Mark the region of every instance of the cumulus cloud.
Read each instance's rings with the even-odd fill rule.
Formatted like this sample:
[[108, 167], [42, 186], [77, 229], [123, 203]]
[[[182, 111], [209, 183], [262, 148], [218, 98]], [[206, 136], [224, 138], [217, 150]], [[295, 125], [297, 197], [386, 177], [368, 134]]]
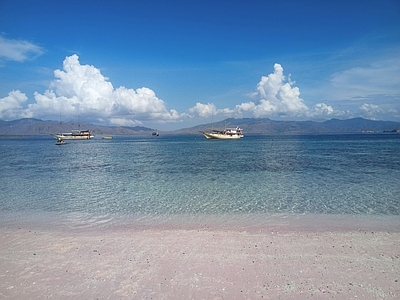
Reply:
[[295, 116], [303, 115], [308, 109], [300, 97], [300, 91], [298, 87], [295, 87], [293, 82], [287, 80], [283, 73], [283, 67], [279, 64], [274, 64], [274, 73], [272, 73], [267, 76], [263, 76], [257, 86], [257, 93], [253, 95], [259, 99], [259, 104], [253, 107], [252, 110], [255, 117], [261, 117], [274, 114], [280, 115]]
[[212, 115], [234, 116], [239, 117], [245, 115], [249, 115], [256, 118], [269, 117], [311, 118], [330, 117], [343, 115], [344, 112], [335, 110], [330, 106], [324, 103], [319, 103], [312, 107], [308, 107], [300, 96], [300, 89], [295, 86], [295, 82], [291, 80], [290, 75], [286, 78], [282, 65], [276, 63], [274, 66], [274, 72], [266, 76], [262, 76], [256, 87], [256, 91], [250, 94], [252, 101], [250, 101], [239, 104], [232, 110], [228, 108], [222, 109], [218, 109], [212, 104], [205, 104], [197, 103], [195, 107], [191, 108], [189, 112], [199, 116], [206, 117]]
[[10, 92], [6, 97], [0, 99], [0, 119], [7, 120], [11, 120], [17, 118], [31, 117], [32, 115], [28, 112], [24, 110], [23, 105], [28, 99], [26, 95], [18, 90]]
[[[273, 72], [267, 76], [262, 76], [254, 92], [249, 94], [251, 100], [238, 104], [232, 109], [229, 108], [219, 109], [212, 103], [204, 104], [198, 103], [189, 110], [189, 114], [206, 118], [212, 115], [217, 115], [225, 117], [238, 117], [249, 116], [257, 118], [269, 117], [276, 118], [303, 119], [324, 119], [338, 117], [344, 118], [357, 117], [362, 117], [371, 119], [398, 116], [399, 112], [391, 105], [378, 105], [375, 103], [365, 103], [358, 108], [353, 106], [351, 110], [339, 110], [325, 103], [318, 103], [313, 106], [308, 106], [300, 96], [300, 90], [291, 79], [290, 76], [286, 77], [280, 64], [276, 63]], [[398, 74], [399, 66], [392, 61], [384, 63], [374, 64], [372, 69], [356, 68], [334, 74], [331, 84], [352, 92], [347, 94], [348, 98], [355, 100], [368, 99], [384, 103], [385, 94], [384, 91], [388, 92], [392, 99], [398, 93], [398, 89], [392, 89], [399, 84], [398, 76], [393, 76], [388, 79], [384, 74]], [[368, 94], [373, 92], [382, 94]], [[365, 87], [366, 82], [370, 87]]]
[[206, 104], [198, 103], [196, 103], [196, 105], [188, 110], [188, 116], [191, 117], [197, 117], [208, 118], [218, 114], [218, 111], [215, 105], [210, 103]]
[[382, 113], [383, 111], [379, 106], [374, 104], [370, 104], [364, 103], [360, 108], [360, 110], [364, 112], [367, 115], [374, 115]]
[[391, 109], [386, 109], [382, 107], [375, 104], [369, 103], [365, 103], [359, 107], [359, 115], [362, 117], [371, 119], [375, 119], [384, 116], [388, 114], [395, 115], [398, 113], [396, 109], [390, 108]]
[[324, 103], [319, 103], [314, 106], [314, 115], [323, 116], [323, 115], [328, 116], [332, 116], [336, 114], [332, 106], [328, 105]]
[[233, 117], [240, 117], [237, 113], [237, 111], [233, 109], [227, 108], [223, 108], [219, 109], [214, 105], [216, 104], [208, 103], [209, 104], [196, 103], [196, 105], [188, 110], [187, 113], [183, 113], [181, 117], [196, 118], [204, 118], [208, 119], [214, 116]]
[[5, 60], [22, 62], [30, 58], [35, 57], [40, 55], [44, 52], [42, 48], [27, 41], [19, 40], [15, 40], [7, 39], [1, 36], [0, 37], [0, 61]]
[[324, 103], [319, 103], [312, 107], [308, 107], [300, 96], [300, 89], [295, 86], [295, 82], [290, 79], [290, 74], [288, 78], [284, 75], [282, 66], [279, 64], [274, 64], [274, 72], [267, 76], [263, 76], [257, 86], [257, 92], [253, 93], [252, 97], [256, 99], [256, 103], [252, 101], [235, 106], [239, 112], [251, 112], [253, 116], [257, 118], [262, 117], [280, 117], [303, 118], [334, 116], [342, 115], [344, 113], [335, 110], [330, 106]]
[[[398, 111], [391, 105], [381, 106], [371, 103], [365, 103], [358, 108], [353, 107], [352, 113], [335, 109], [330, 105], [323, 103], [318, 103], [313, 106], [308, 106], [300, 96], [300, 90], [290, 78], [285, 76], [283, 68], [279, 63], [275, 64], [272, 73], [266, 76], [262, 76], [255, 88], [254, 92], [249, 94], [249, 101], [238, 104], [232, 104], [233, 108], [219, 108], [213, 103], [197, 103], [185, 112], [181, 113], [173, 109], [168, 110], [164, 101], [158, 97], [154, 91], [146, 87], [135, 89], [122, 86], [115, 88], [108, 78], [103, 75], [99, 69], [94, 66], [81, 64], [77, 55], [65, 57], [62, 70], [55, 70], [53, 80], [43, 93], [34, 92], [34, 103], [28, 104], [28, 97], [19, 90], [12, 91], [5, 97], [0, 99], [0, 119], [7, 120], [26, 117], [51, 118], [58, 118], [60, 113], [65, 117], [76, 118], [78, 115], [90, 121], [97, 121], [107, 124], [131, 126], [149, 123], [163, 123], [181, 121], [186, 118], [197, 119], [209, 119], [213, 117], [251, 117], [260, 118], [265, 117], [295, 119], [306, 119], [362, 116], [368, 118], [373, 118], [378, 116], [399, 115]], [[342, 76], [342, 81], [346, 77]]]
[[177, 120], [181, 117], [176, 110], [167, 110], [165, 102], [157, 97], [154, 91], [148, 88], [143, 87], [135, 90], [121, 86], [115, 89], [109, 79], [101, 74], [100, 70], [91, 65], [81, 65], [77, 55], [66, 57], [63, 63], [63, 70], [55, 70], [54, 73], [55, 78], [52, 82], [49, 89], [42, 94], [35, 92], [34, 97], [36, 102], [29, 105], [28, 109], [36, 116], [58, 115], [61, 112], [66, 115], [80, 115], [95, 118], [112, 124], [121, 125], [128, 125], [141, 124], [143, 120], [165, 122]]

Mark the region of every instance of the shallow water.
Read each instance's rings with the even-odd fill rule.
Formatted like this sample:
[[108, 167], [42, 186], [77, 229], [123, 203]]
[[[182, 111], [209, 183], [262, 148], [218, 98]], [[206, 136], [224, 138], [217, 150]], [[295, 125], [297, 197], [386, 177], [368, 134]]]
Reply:
[[0, 138], [0, 213], [41, 214], [63, 216], [81, 226], [99, 225], [117, 220], [130, 218], [154, 220], [193, 216], [201, 222], [200, 216], [224, 216], [244, 216], [248, 221], [261, 215], [291, 216], [296, 215], [365, 215], [398, 217], [400, 212], [400, 135], [390, 134], [368, 135], [259, 136], [247, 136], [243, 139], [235, 141], [207, 140], [200, 135], [130, 136], [116, 136], [111, 140], [68, 141], [62, 146], [57, 146], [51, 137]]

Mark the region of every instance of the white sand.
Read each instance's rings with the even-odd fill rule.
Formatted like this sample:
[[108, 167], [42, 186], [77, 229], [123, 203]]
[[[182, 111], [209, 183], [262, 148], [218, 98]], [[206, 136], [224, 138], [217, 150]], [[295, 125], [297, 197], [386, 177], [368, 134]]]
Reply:
[[29, 229], [24, 226], [13, 226], [3, 225], [0, 230], [0, 299], [308, 299], [400, 299], [400, 231], [342, 230], [314, 230], [289, 227], [221, 227], [207, 228], [163, 226], [156, 227], [117, 227], [105, 229]]

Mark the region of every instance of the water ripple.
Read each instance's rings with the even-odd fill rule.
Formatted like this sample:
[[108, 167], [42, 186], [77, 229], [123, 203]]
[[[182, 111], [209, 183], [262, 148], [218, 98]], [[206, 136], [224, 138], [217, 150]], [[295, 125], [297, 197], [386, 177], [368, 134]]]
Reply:
[[106, 143], [101, 140], [66, 144], [62, 147], [54, 147], [54, 140], [8, 140], [0, 144], [0, 161], [3, 169], [0, 175], [1, 211], [26, 210], [71, 213], [71, 219], [78, 224], [90, 226], [110, 222], [115, 215], [136, 214], [148, 215], [245, 214], [275, 213], [286, 214], [359, 214], [400, 215], [400, 159], [398, 155], [400, 140], [398, 136], [367, 137], [354, 135], [352, 139], [340, 136], [282, 137], [249, 137], [233, 143], [224, 141], [211, 142], [205, 139], [195, 139], [191, 136], [172, 136], [159, 139], [138, 137], [116, 138]]

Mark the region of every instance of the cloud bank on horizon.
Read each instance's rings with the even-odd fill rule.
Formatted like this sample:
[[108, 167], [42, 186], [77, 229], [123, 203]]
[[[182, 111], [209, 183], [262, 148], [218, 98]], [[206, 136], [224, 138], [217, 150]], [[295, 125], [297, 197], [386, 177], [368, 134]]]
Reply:
[[[35, 117], [35, 118], [54, 119], [61, 114], [65, 116], [80, 116], [94, 122], [110, 125], [121, 125], [128, 126], [177, 122], [192, 119], [209, 121], [211, 117], [233, 117], [237, 118], [248, 117], [261, 118], [266, 117], [304, 120], [309, 119], [327, 119], [335, 117], [344, 118], [360, 116], [372, 119], [390, 113], [398, 117], [399, 112], [394, 108], [387, 109], [372, 103], [363, 102], [356, 111], [338, 110], [325, 103], [318, 103], [313, 106], [308, 106], [300, 96], [300, 88], [296, 86], [290, 75], [285, 77], [283, 67], [277, 63], [273, 66], [273, 72], [266, 76], [262, 76], [254, 91], [248, 94], [249, 101], [237, 104], [233, 107], [219, 108], [213, 103], [197, 103], [187, 111], [179, 112], [174, 109], [168, 109], [165, 101], [157, 97], [156, 92], [146, 87], [134, 89], [122, 86], [115, 88], [109, 79], [103, 75], [99, 69], [94, 66], [81, 64], [77, 54], [66, 57], [63, 63], [63, 70], [54, 70], [54, 78], [46, 91], [34, 93], [34, 102], [29, 104], [27, 95], [19, 90], [10, 91], [8, 95], [0, 99], [0, 119], [7, 120]], [[43, 51], [32, 44], [12, 41], [8, 48], [13, 47], [13, 51], [0, 50], [0, 58], [18, 61], [27, 60], [29, 55], [40, 55]], [[342, 73], [334, 78], [336, 85], [351, 75], [347, 73]], [[10, 55], [14, 50], [20, 54]], [[4, 39], [0, 42], [4, 44]]]

